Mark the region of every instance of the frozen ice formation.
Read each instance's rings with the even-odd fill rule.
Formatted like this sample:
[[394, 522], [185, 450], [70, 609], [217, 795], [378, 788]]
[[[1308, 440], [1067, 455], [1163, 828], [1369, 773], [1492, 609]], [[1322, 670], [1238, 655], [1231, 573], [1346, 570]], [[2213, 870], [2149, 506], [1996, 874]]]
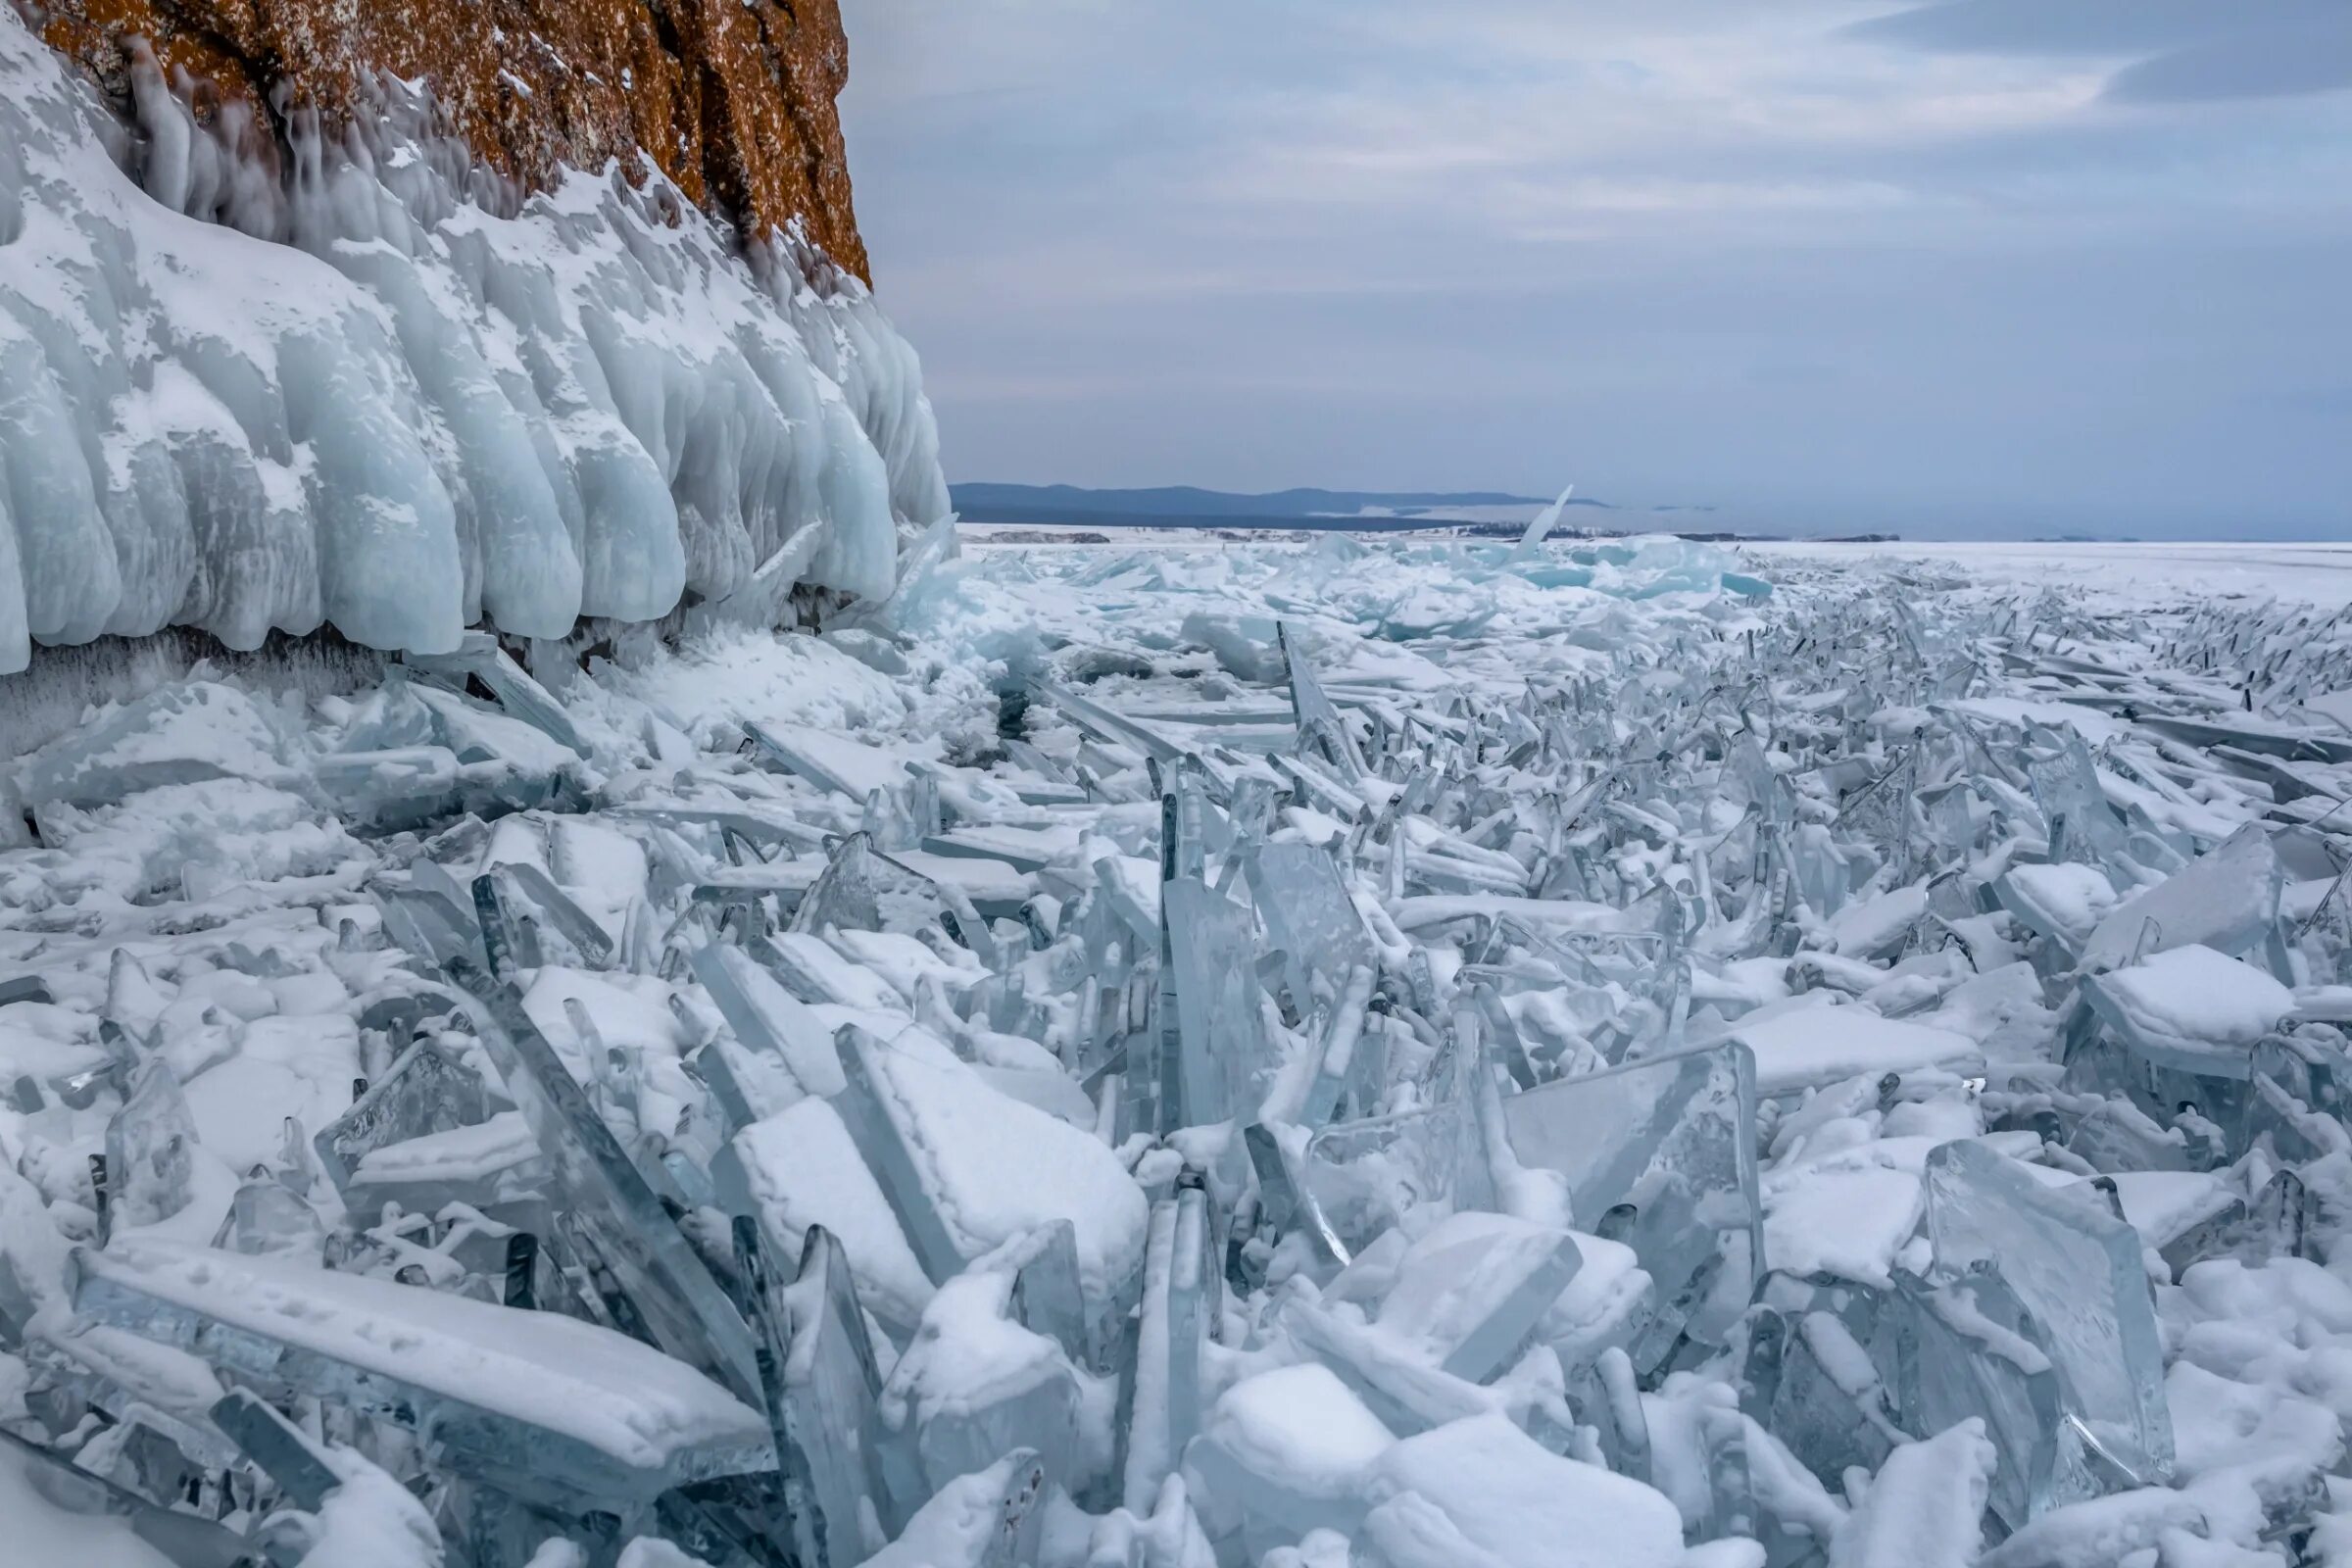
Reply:
[[157, 78], [138, 82], [148, 145], [136, 184], [107, 150], [122, 134], [10, 9], [0, 21], [0, 675], [25, 667], [32, 648], [191, 625], [241, 651], [325, 625], [368, 647], [426, 655], [454, 651], [465, 628], [486, 623], [518, 637], [563, 638], [581, 617], [657, 621], [684, 604], [729, 605], [772, 625], [777, 593], [798, 581], [872, 599], [891, 592], [902, 540], [947, 514], [933, 422], [914, 357], [859, 285], [786, 233], [752, 237], [747, 256], [656, 172], [633, 186], [619, 168], [573, 172], [553, 192], [522, 200], [472, 171], [419, 90], [386, 81], [381, 116], [337, 141], [299, 122], [289, 186], [227, 156]]
[[204, 670], [104, 709], [12, 766], [0, 869], [0, 1515], [35, 1563], [551, 1568], [2192, 1568], [2340, 1560], [2352, 1333], [2350, 747], [2328, 713], [2352, 683], [2352, 629], [2314, 611], [1738, 557], [1674, 541], [950, 551], [927, 533], [885, 601], [814, 634], [715, 615], [586, 660], [519, 658], [477, 629], [342, 695]]

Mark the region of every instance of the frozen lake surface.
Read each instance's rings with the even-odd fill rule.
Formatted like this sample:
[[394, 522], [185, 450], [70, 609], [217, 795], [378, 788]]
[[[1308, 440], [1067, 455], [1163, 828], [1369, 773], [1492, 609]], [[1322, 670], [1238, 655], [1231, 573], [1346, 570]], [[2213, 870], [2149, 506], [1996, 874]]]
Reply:
[[[197, 665], [0, 764], [0, 1514], [27, 1563], [739, 1566], [1914, 1568], [2352, 1561], [2343, 1423], [2352, 1419], [2352, 551], [2321, 546], [1820, 545], [1361, 540], [941, 548], [940, 532], [887, 599], [783, 634], [714, 614], [673, 643], [466, 645], [337, 688]], [[41, 707], [40, 669], [0, 686], [0, 716]]]

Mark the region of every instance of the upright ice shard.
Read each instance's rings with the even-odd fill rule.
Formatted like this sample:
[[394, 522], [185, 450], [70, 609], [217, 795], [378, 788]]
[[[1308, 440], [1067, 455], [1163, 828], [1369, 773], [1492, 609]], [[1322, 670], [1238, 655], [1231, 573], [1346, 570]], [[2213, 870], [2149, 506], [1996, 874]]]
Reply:
[[924, 1274], [937, 1285], [961, 1271], [965, 1260], [939, 1209], [884, 1080], [880, 1055], [891, 1048], [856, 1025], [845, 1025], [835, 1038], [845, 1088], [833, 1102], [867, 1162]]
[[2104, 868], [2117, 864], [2127, 850], [2121, 819], [2105, 799], [2092, 759], [2079, 732], [2070, 727], [2062, 730], [2060, 744], [2054, 753], [2029, 761], [2027, 769], [2037, 805], [2050, 828], [2052, 859], [2082, 860]]
[[1180, 876], [1163, 884], [1162, 894], [1179, 1024], [1174, 1081], [1179, 1100], [1166, 1114], [1172, 1127], [1222, 1121], [1248, 1109], [1270, 1063], [1254, 964], [1255, 940], [1250, 909], [1214, 891], [1196, 876]]
[[2164, 1385], [2164, 1354], [2137, 1234], [2087, 1188], [2052, 1189], [2035, 1180], [2014, 1161], [1975, 1142], [1952, 1142], [1936, 1148], [1927, 1162], [1927, 1223], [1939, 1275], [1955, 1278], [1980, 1265], [1992, 1269], [2015, 1294], [2057, 1379], [2062, 1407], [2046, 1500], [2052, 1504], [2133, 1486], [2160, 1485], [2171, 1476], [2175, 1442]]
[[1519, 1164], [1562, 1173], [1579, 1225], [1631, 1245], [1658, 1287], [1662, 1314], [1702, 1344], [1720, 1344], [1763, 1270], [1762, 1217], [1752, 1128], [1755, 1116], [1754, 1058], [1746, 1046], [1736, 1043], [1636, 1061], [1606, 1071], [1559, 1080], [1502, 1101], [1503, 1124]]
[[131, 1077], [127, 1096], [106, 1126], [106, 1212], [109, 1234], [158, 1223], [178, 1213], [191, 1202], [197, 1130], [179, 1084], [167, 1059], [160, 1054], [146, 1060]]
[[1356, 910], [1331, 855], [1309, 844], [1287, 841], [1264, 844], [1248, 862], [1248, 880], [1274, 947], [1282, 953], [1293, 992], [1299, 1004], [1336, 1000], [1350, 973], [1375, 966], [1376, 956], [1361, 914]]
[[830, 927], [919, 936], [927, 932], [944, 935], [989, 958], [995, 955], [992, 934], [970, 901], [949, 885], [924, 876], [878, 851], [865, 833], [856, 833], [842, 841], [824, 870], [794, 909], [791, 931], [817, 935]]
[[821, 1227], [812, 1227], [804, 1239], [800, 1271], [788, 1287], [774, 1275], [753, 1221], [738, 1218], [734, 1228], [737, 1263], [760, 1343], [758, 1357], [794, 1547], [808, 1568], [835, 1568], [859, 1562], [903, 1526], [920, 1499], [901, 1440], [886, 1430], [878, 1406], [883, 1385], [840, 1241]]
[[557, 1181], [587, 1234], [660, 1344], [686, 1362], [719, 1378], [742, 1397], [758, 1397], [759, 1384], [750, 1337], [739, 1314], [666, 1213], [659, 1200], [509, 987], [460, 962], [450, 974], [474, 999], [469, 1008], [481, 1040], [541, 1147], [554, 1163]]
[[1019, 1447], [1035, 1452], [1051, 1480], [1067, 1488], [1085, 1487], [1084, 1445], [1078, 1418], [1083, 1396], [1075, 1370], [1057, 1344], [1019, 1325], [1009, 1314], [1012, 1274], [1007, 1269], [976, 1266], [940, 1287], [885, 1385], [880, 1408], [896, 1439], [914, 1454], [928, 1488], [939, 1489]]
[[1146, 1509], [1175, 1469], [1201, 1421], [1202, 1346], [1216, 1319], [1219, 1287], [1206, 1190], [1197, 1178], [1182, 1183], [1175, 1196], [1154, 1205], [1152, 1216], [1126, 1444], [1124, 1496], [1130, 1510]]
[[1375, 1320], [1381, 1329], [1425, 1354], [1448, 1375], [1483, 1384], [1496, 1376], [1528, 1347], [1539, 1325], [1582, 1267], [1582, 1254], [1570, 1234], [1500, 1214], [1470, 1211], [1448, 1217], [1415, 1240], [1397, 1261], [1396, 1274]]
[[1366, 770], [1364, 760], [1344, 718], [1323, 688], [1289, 623], [1277, 626], [1280, 645], [1286, 661], [1295, 718], [1301, 747], [1318, 751], [1340, 769], [1344, 780], [1360, 780]]
[[437, 1041], [421, 1039], [408, 1046], [386, 1071], [369, 1083], [343, 1116], [321, 1129], [313, 1142], [319, 1161], [339, 1190], [347, 1189], [361, 1163], [372, 1152], [409, 1140], [479, 1124], [491, 1116], [490, 1095], [479, 1074]]
[[1464, 1101], [1451, 1101], [1427, 1107], [1326, 1127], [1309, 1141], [1302, 1163], [1301, 1184], [1310, 1214], [1332, 1251], [1345, 1261], [1407, 1216], [1425, 1211], [1438, 1216], [1460, 1209], [1494, 1207], [1492, 1176], [1475, 1114]]
[[2285, 871], [2262, 824], [2248, 822], [2214, 849], [2163, 882], [2123, 902], [2101, 919], [2084, 946], [2080, 962], [2084, 969], [2096, 973], [2177, 947], [2197, 943], [2230, 956], [2249, 955], [2270, 961]]
[[216, 1248], [257, 1255], [282, 1254], [307, 1258], [318, 1257], [326, 1234], [316, 1209], [265, 1169], [239, 1186], [213, 1243]]

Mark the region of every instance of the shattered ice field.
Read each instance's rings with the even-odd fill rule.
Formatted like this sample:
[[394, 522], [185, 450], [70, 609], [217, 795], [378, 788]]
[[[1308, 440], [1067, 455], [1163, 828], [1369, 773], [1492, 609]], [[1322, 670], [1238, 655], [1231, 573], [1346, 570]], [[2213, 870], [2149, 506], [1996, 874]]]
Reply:
[[789, 632], [712, 624], [571, 658], [487, 638], [318, 685], [198, 666], [0, 765], [0, 1559], [30, 1565], [1047, 1568], [2225, 1567], [2352, 1563], [2352, 1140], [2345, 1123], [2352, 991], [2352, 626], [2339, 557], [2268, 563], [2163, 551], [1715, 550], [1667, 540], [1510, 546], [1332, 536], [1307, 546], [946, 549], [918, 550], [896, 592]]

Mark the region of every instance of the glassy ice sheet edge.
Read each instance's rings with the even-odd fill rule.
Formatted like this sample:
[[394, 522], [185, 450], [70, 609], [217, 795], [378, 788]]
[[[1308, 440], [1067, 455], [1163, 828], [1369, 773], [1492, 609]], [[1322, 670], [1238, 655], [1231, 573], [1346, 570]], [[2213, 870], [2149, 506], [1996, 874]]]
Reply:
[[0, 1506], [15, 1562], [342, 1567], [1427, 1568], [1449, 1565], [2184, 1568], [2352, 1562], [2343, 1423], [2352, 1416], [2352, 1140], [2344, 1121], [2352, 998], [2352, 629], [2333, 608], [1855, 555], [1839, 563], [1662, 540], [980, 548], [957, 556], [943, 530], [880, 599], [789, 633], [723, 623], [590, 651], [477, 634], [337, 694], [200, 666], [0, 766]]

